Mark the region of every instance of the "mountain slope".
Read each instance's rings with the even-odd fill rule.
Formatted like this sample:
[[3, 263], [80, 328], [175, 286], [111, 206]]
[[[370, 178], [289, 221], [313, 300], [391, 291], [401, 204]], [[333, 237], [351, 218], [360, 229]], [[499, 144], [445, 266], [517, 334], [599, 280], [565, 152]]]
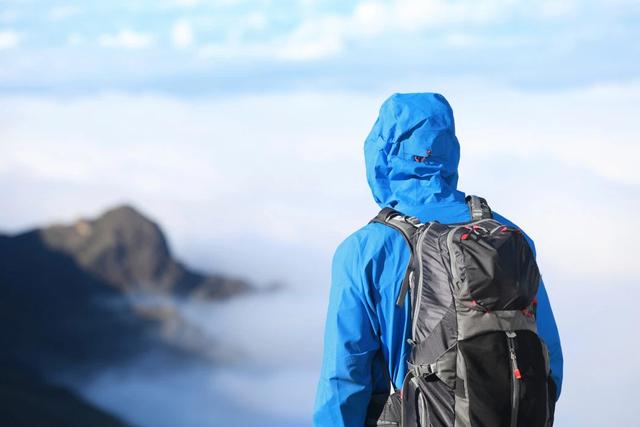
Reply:
[[48, 227], [39, 231], [43, 241], [49, 248], [60, 251], [70, 256], [84, 269], [123, 291], [130, 292], [152, 292], [167, 293], [179, 296], [195, 295], [213, 298], [227, 297], [249, 290], [247, 283], [218, 275], [209, 276], [190, 270], [173, 258], [166, 239], [159, 226], [131, 206], [124, 205], [109, 210], [95, 220], [80, 220], [70, 225], [61, 225]]
[[109, 414], [93, 406], [68, 389], [50, 384], [34, 373], [22, 370], [14, 365], [3, 365], [0, 368], [0, 424], [5, 427], [109, 427], [128, 427], [128, 425]]

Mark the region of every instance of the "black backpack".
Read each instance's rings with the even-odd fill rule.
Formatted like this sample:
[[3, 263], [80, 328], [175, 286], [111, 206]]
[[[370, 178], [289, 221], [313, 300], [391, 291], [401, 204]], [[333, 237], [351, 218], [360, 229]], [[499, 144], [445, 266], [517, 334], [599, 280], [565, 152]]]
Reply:
[[391, 389], [391, 395], [371, 397], [366, 425], [416, 427], [465, 427], [469, 426], [506, 427], [544, 427], [552, 425], [555, 401], [555, 386], [550, 378], [548, 350], [536, 332], [536, 296], [541, 277], [532, 251], [520, 230], [495, 220], [486, 201], [478, 196], [467, 196], [472, 221], [463, 224], [420, 223], [417, 218], [406, 216], [390, 208], [383, 209], [372, 221], [392, 227], [402, 234], [411, 248], [411, 258], [396, 302], [401, 305], [410, 290], [412, 328], [409, 341], [410, 349], [406, 376], [401, 390]]

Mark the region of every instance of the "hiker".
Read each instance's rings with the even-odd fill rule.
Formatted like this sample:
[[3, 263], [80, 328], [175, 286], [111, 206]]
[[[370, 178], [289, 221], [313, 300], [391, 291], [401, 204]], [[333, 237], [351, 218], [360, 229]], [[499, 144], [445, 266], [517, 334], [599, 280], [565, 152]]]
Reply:
[[[323, 359], [313, 418], [315, 427], [330, 426], [399, 425], [398, 419], [378, 421], [380, 413], [404, 411], [407, 417], [431, 417], [428, 426], [449, 425], [464, 425], [537, 425], [526, 421], [535, 411], [542, 425], [551, 425], [555, 403], [561, 392], [563, 361], [560, 340], [548, 297], [536, 266], [533, 242], [510, 221], [490, 209], [486, 201], [475, 197], [467, 202], [465, 194], [457, 189], [460, 152], [451, 107], [442, 95], [432, 93], [394, 94], [382, 104], [379, 116], [364, 144], [367, 179], [375, 201], [383, 210], [377, 218], [346, 238], [335, 251], [332, 267], [332, 282], [325, 330]], [[492, 313], [487, 299], [479, 302], [460, 293], [451, 307], [473, 320], [466, 328], [483, 327], [481, 319], [500, 318], [503, 309], [516, 313], [506, 321], [520, 326], [489, 327], [483, 337], [499, 340], [493, 344], [476, 341], [480, 350], [507, 352], [497, 359], [496, 378], [488, 380], [486, 390], [473, 381], [474, 371], [464, 382], [454, 360], [448, 386], [445, 371], [429, 371], [429, 365], [409, 369], [407, 361], [412, 357], [413, 345], [417, 345], [411, 311], [418, 307], [422, 318], [424, 301], [416, 303], [417, 271], [407, 280], [408, 271], [415, 261], [405, 233], [429, 222], [442, 233], [452, 231], [457, 244], [506, 241], [518, 248], [527, 267], [517, 266], [526, 289]], [[486, 412], [487, 418], [473, 399], [491, 399], [528, 381], [537, 381], [537, 385], [518, 389], [519, 397]], [[432, 414], [424, 415], [414, 407], [399, 409], [402, 401], [409, 405], [420, 404], [420, 399], [408, 399], [409, 391], [414, 397], [423, 392], [422, 400]], [[451, 228], [446, 224], [465, 224], [480, 218], [495, 226], [490, 232], [479, 226]], [[535, 387], [551, 402], [526, 403]], [[456, 326], [454, 313], [451, 342], [459, 342], [462, 325]], [[429, 395], [429, 387], [441, 387], [444, 403]], [[546, 371], [534, 378], [537, 367], [529, 359], [546, 365]], [[434, 302], [426, 315], [436, 316], [442, 309]], [[540, 338], [548, 350], [548, 359], [542, 363]], [[384, 396], [381, 406], [371, 414], [376, 396]], [[405, 419], [405, 426], [424, 425], [419, 422]], [[501, 168], [499, 158], [486, 168]], [[529, 203], [526, 194], [517, 194], [522, 203]], [[420, 325], [423, 335], [436, 332]], [[531, 292], [524, 308], [521, 296]], [[434, 258], [434, 264], [447, 257], [438, 254]], [[441, 277], [451, 280], [445, 267]], [[447, 286], [443, 297], [452, 300]], [[476, 207], [472, 215], [469, 205], [472, 201]], [[422, 375], [424, 381], [410, 381]], [[424, 287], [432, 286], [427, 277]], [[421, 292], [428, 297], [429, 288]], [[526, 350], [536, 354], [527, 357]]]

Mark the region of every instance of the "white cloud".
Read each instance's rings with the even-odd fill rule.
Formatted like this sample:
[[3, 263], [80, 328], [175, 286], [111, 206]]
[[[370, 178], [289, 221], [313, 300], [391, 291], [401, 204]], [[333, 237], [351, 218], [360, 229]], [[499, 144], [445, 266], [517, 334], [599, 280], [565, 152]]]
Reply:
[[57, 22], [65, 20], [69, 18], [77, 15], [80, 13], [80, 9], [76, 6], [72, 5], [60, 5], [50, 8], [48, 16], [51, 21]]
[[8, 24], [10, 23], [14, 23], [19, 15], [19, 13], [15, 10], [3, 10], [1, 11], [0, 12], [0, 23]]
[[173, 5], [187, 7], [192, 7], [197, 5], [200, 4], [200, 0], [174, 0], [171, 2]]
[[560, 18], [565, 17], [572, 14], [576, 12], [577, 5], [575, 0], [545, 0], [540, 2], [541, 14], [546, 17], [551, 18]]
[[13, 48], [19, 45], [21, 39], [20, 34], [14, 31], [10, 30], [6, 30], [4, 31], [0, 31], [0, 50], [9, 49]]
[[261, 30], [265, 28], [268, 22], [268, 20], [265, 14], [259, 11], [253, 11], [247, 15], [243, 21], [245, 22], [248, 29], [257, 30]]
[[247, 22], [232, 31], [229, 44], [221, 43], [204, 48], [203, 56], [246, 57], [273, 57], [290, 60], [313, 60], [335, 56], [345, 51], [346, 46], [350, 43], [391, 34], [395, 36], [407, 36], [427, 30], [446, 28], [456, 32], [453, 36], [445, 35], [445, 43], [451, 46], [467, 48], [488, 43], [509, 43], [504, 40], [500, 41], [482, 34], [480, 30], [490, 25], [519, 16], [529, 16], [535, 20], [555, 19], [575, 12], [577, 7], [573, 1], [555, 2], [549, 1], [539, 4], [524, 3], [513, 0], [493, 0], [485, 1], [465, 0], [453, 2], [442, 0], [400, 0], [392, 2], [384, 2], [376, 0], [366, 0], [358, 3], [351, 13], [345, 15], [327, 14], [309, 14], [288, 33], [277, 35], [257, 43], [243, 43], [242, 38]]
[[[270, 372], [241, 403], [244, 412], [259, 411], [269, 402], [258, 399], [263, 390], [283, 389], [296, 408], [275, 403], [270, 415], [309, 418], [326, 300], [317, 296], [328, 291], [330, 256], [340, 240], [364, 224], [376, 211], [364, 178], [362, 145], [386, 93], [308, 93], [227, 96], [187, 101], [163, 96], [104, 95], [63, 100], [37, 98], [0, 97], [0, 190], [6, 203], [0, 211], [0, 225], [4, 230], [89, 215], [123, 200], [132, 202], [159, 220], [180, 256], [191, 262], [193, 242], [203, 245], [197, 266], [270, 280], [282, 279], [304, 295], [276, 295], [266, 302], [251, 297], [204, 309], [194, 316], [212, 316], [202, 320], [205, 330], [242, 356], [242, 362], [260, 362], [260, 373]], [[437, 88], [452, 102], [462, 149], [461, 189], [486, 195], [493, 206], [525, 228], [536, 241], [540, 261], [565, 344], [567, 379], [557, 417], [567, 425], [602, 425], [614, 415], [619, 426], [631, 411], [629, 393], [620, 393], [620, 386], [632, 391], [637, 373], [624, 384], [588, 372], [605, 354], [588, 344], [592, 329], [584, 328], [594, 313], [607, 312], [623, 327], [607, 335], [606, 321], [596, 331], [609, 348], [634, 333], [631, 320], [638, 287], [622, 285], [637, 283], [634, 211], [640, 210], [640, 170], [635, 166], [640, 83], [568, 91], [539, 93], [491, 87], [481, 82], [452, 82]], [[222, 414], [237, 422], [237, 410], [215, 398], [246, 386], [248, 379], [236, 370], [225, 372], [181, 371], [177, 368], [156, 378], [115, 376], [86, 384], [90, 397], [125, 416], [140, 417], [138, 425], [207, 425]], [[596, 410], [584, 416], [584, 387], [599, 381], [600, 387], [588, 400]], [[286, 345], [307, 336], [306, 347], [293, 351]], [[396, 89], [411, 92], [429, 85], [431, 81]], [[613, 409], [596, 403], [611, 400], [617, 405]], [[633, 352], [625, 352], [625, 363], [633, 363]], [[158, 412], [146, 410], [171, 401]]]
[[194, 33], [192, 28], [189, 22], [184, 19], [180, 19], [174, 23], [171, 32], [171, 37], [173, 45], [179, 48], [186, 48], [192, 45], [195, 39]]
[[[105, 96], [64, 102], [4, 101], [13, 118], [3, 125], [3, 149], [0, 166], [13, 193], [21, 189], [19, 182], [41, 181], [50, 211], [31, 212], [28, 204], [11, 203], [18, 214], [1, 213], [0, 221], [45, 221], [48, 215], [84, 208], [93, 211], [124, 198], [141, 203], [163, 218], [181, 242], [197, 239], [232, 242], [219, 252], [233, 260], [232, 253], [260, 264], [264, 258], [258, 253], [240, 256], [232, 244], [245, 234], [272, 244], [307, 248], [327, 256], [338, 242], [375, 210], [365, 181], [361, 153], [362, 142], [374, 120], [383, 95], [301, 93], [285, 95], [243, 96], [189, 103], [166, 97]], [[571, 240], [557, 238], [554, 229], [567, 222], [581, 224], [562, 235], [584, 229], [601, 217], [619, 224], [627, 221], [618, 206], [635, 206], [627, 191], [639, 191], [640, 176], [634, 162], [639, 156], [633, 124], [640, 95], [640, 85], [587, 89], [570, 92], [538, 94], [455, 82], [442, 89], [454, 106], [462, 148], [461, 181], [463, 190], [488, 194], [501, 210], [540, 239], [550, 260], [576, 259], [560, 266], [574, 274], [606, 275], [613, 265], [620, 275], [629, 274], [634, 254], [633, 247], [603, 235], [594, 236], [593, 244], [606, 248], [597, 253], [592, 245], [570, 248]], [[567, 205], [544, 216], [509, 198], [521, 190], [550, 206]], [[233, 221], [210, 214], [220, 205], [237, 207]], [[55, 202], [56, 194], [73, 195], [84, 204]], [[259, 210], [264, 221], [254, 231], [247, 228]], [[500, 158], [507, 167], [496, 170], [482, 166]], [[178, 205], [191, 212], [188, 220], [174, 208]], [[340, 214], [323, 206], [341, 206]], [[48, 192], [50, 184], [66, 191]], [[397, 88], [402, 91], [416, 90], [416, 86]], [[580, 265], [579, 258], [591, 261]]]
[[321, 59], [339, 54], [345, 49], [347, 21], [343, 17], [335, 15], [321, 17], [304, 21], [292, 30], [287, 33], [263, 40], [247, 42], [243, 41], [244, 34], [252, 30], [259, 30], [266, 26], [266, 20], [259, 15], [250, 14], [242, 26], [233, 29], [225, 42], [204, 44], [198, 51], [200, 58], [274, 58], [295, 61], [301, 61]]
[[358, 4], [354, 10], [353, 15], [353, 21], [357, 24], [359, 31], [366, 35], [375, 34], [383, 31], [388, 24], [388, 6], [382, 3], [373, 1], [366, 1]]
[[[454, 24], [481, 25], [493, 22], [505, 14], [513, 11], [517, 4], [511, 0], [496, 0], [488, 2], [467, 1], [451, 2], [440, 0], [401, 0], [390, 3], [366, 0], [358, 3], [351, 14], [342, 16], [311, 16], [289, 35], [289, 42], [293, 47], [285, 51], [285, 57], [296, 59], [313, 59], [338, 53], [347, 42], [364, 38], [369, 38], [389, 33], [398, 34], [411, 34], [425, 29], [442, 27]], [[289, 50], [292, 54], [286, 55]]]
[[128, 29], [124, 29], [115, 34], [104, 34], [99, 37], [98, 42], [100, 46], [110, 48], [135, 49], [144, 49], [152, 46], [154, 42], [154, 38], [151, 34], [133, 31]]
[[[489, 5], [476, 2], [449, 3], [443, 0], [402, 0], [394, 3], [385, 3], [377, 1], [366, 1], [358, 3], [351, 13], [346, 15], [330, 14], [310, 14], [290, 31], [283, 34], [275, 35], [261, 41], [244, 42], [243, 37], [247, 31], [263, 29], [266, 25], [266, 17], [261, 12], [253, 12], [231, 31], [227, 42], [205, 45], [200, 51], [201, 57], [263, 57], [299, 61], [322, 59], [338, 55], [344, 52], [349, 42], [379, 36], [391, 32], [395, 34], [409, 34], [428, 27], [436, 27], [448, 25], [452, 23], [481, 24], [491, 22], [502, 14], [504, 8], [513, 9], [512, 0], [495, 0]], [[464, 40], [465, 46], [473, 43], [472, 36], [469, 32]]]
[[309, 60], [322, 58], [334, 55], [340, 52], [344, 49], [344, 36], [346, 28], [346, 24], [345, 20], [337, 16], [330, 16], [315, 20], [310, 20], [303, 23], [283, 40], [274, 45], [274, 50], [277, 57], [295, 60]]
[[70, 46], [78, 46], [84, 43], [85, 39], [81, 34], [77, 33], [71, 33], [67, 38], [67, 44]]

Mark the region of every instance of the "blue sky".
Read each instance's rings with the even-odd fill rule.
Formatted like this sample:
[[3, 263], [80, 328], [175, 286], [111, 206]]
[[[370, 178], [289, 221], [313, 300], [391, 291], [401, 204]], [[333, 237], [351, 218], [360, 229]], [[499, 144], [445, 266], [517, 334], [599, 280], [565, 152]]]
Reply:
[[44, 2], [3, 0], [0, 4], [0, 91], [7, 93], [29, 93], [83, 94], [100, 90], [159, 91], [183, 95], [219, 94], [232, 92], [281, 91], [312, 87], [327, 90], [389, 90], [399, 82], [469, 78], [537, 90], [562, 89], [638, 79], [640, 50], [635, 40], [640, 39], [640, 5], [632, 0], [584, 1], [445, 0], [357, 1], [316, 1], [312, 0], [248, 1], [241, 0], [201, 1], [196, 0]]
[[[636, 302], [639, 298], [636, 242], [624, 232], [637, 229], [635, 212], [640, 211], [640, 152], [637, 123], [640, 112], [640, 3], [636, 1], [477, 1], [405, 0], [393, 2], [193, 0], [48, 2], [0, 0], [0, 192], [3, 196], [0, 231], [13, 232], [44, 223], [63, 222], [94, 215], [118, 203], [133, 203], [162, 224], [178, 257], [202, 269], [244, 276], [259, 284], [282, 280], [291, 290], [263, 305], [253, 299], [205, 310], [220, 341], [235, 346], [238, 338], [258, 329], [263, 340], [275, 343], [269, 354], [269, 373], [255, 390], [279, 387], [279, 402], [296, 401], [295, 409], [275, 405], [276, 415], [292, 421], [292, 425], [308, 425], [320, 358], [322, 330], [332, 252], [342, 239], [368, 221], [377, 212], [365, 179], [362, 145], [383, 100], [393, 92], [432, 91], [443, 93], [452, 104], [461, 146], [460, 189], [485, 196], [495, 209], [523, 227], [536, 242], [538, 257], [565, 344], [566, 379], [558, 412], [559, 426], [624, 425], [634, 414], [639, 376], [634, 369], [604, 374], [595, 368], [612, 357], [606, 350], [628, 345], [628, 351], [615, 352], [621, 366], [635, 366]], [[134, 419], [148, 415], [127, 404], [134, 400], [123, 391], [140, 390], [138, 377], [124, 381], [119, 375], [87, 392], [93, 399]], [[262, 369], [264, 349], [247, 341], [244, 351]], [[150, 414], [169, 421], [190, 409], [152, 403], [171, 412]], [[269, 412], [271, 403], [256, 395], [243, 402]], [[245, 385], [232, 371], [225, 373], [225, 384]], [[192, 425], [204, 426], [215, 416], [204, 412]], [[291, 343], [309, 336], [302, 354]], [[166, 386], [166, 402], [173, 402], [174, 388]], [[156, 418], [140, 425], [158, 425]], [[225, 326], [240, 316], [242, 323]]]

